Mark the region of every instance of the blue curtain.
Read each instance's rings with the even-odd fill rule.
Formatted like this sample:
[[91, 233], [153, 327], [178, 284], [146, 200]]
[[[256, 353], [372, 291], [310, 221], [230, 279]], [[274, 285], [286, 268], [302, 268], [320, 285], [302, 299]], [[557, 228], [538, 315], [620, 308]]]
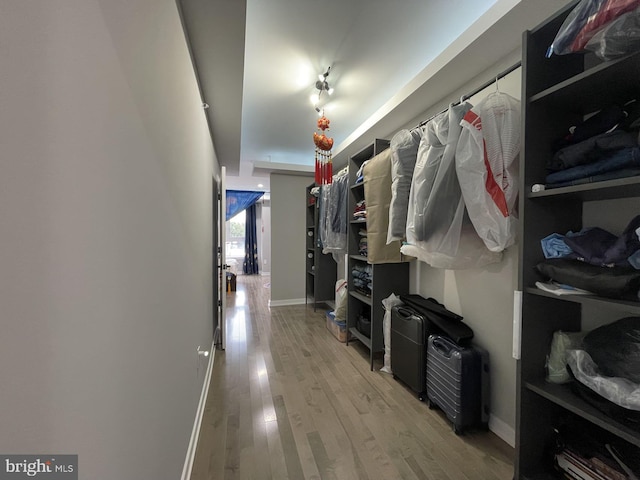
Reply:
[[246, 209], [245, 241], [245, 258], [243, 264], [243, 274], [258, 274], [259, 272], [257, 245], [256, 216], [256, 205], [254, 204]]
[[232, 218], [237, 214], [246, 209], [250, 206], [255, 204], [264, 194], [264, 192], [250, 191], [226, 190], [226, 222]]

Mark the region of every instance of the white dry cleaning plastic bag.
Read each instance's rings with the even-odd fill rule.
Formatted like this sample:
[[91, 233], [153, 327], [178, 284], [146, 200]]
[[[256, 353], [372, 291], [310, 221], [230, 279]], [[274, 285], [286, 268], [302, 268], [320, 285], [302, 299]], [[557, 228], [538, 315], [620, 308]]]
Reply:
[[422, 127], [411, 130], [401, 130], [392, 137], [390, 144], [391, 156], [392, 196], [389, 208], [389, 226], [387, 234], [387, 244], [404, 239], [409, 205], [408, 205], [412, 179], [417, 159], [417, 152], [423, 133]]
[[385, 309], [385, 313], [383, 319], [384, 354], [384, 365], [380, 371], [391, 374], [392, 373], [391, 366], [391, 311], [394, 306], [401, 305], [403, 304], [399, 297], [392, 293], [390, 296], [382, 300], [383, 305]]
[[601, 374], [598, 370], [597, 366], [589, 354], [583, 350], [567, 350], [567, 363], [575, 377], [579, 381], [601, 396], [620, 406], [631, 410], [640, 411], [640, 384], [635, 383], [625, 378], [617, 377], [608, 377]]
[[343, 279], [338, 279], [335, 285], [335, 321], [346, 321], [347, 305], [347, 295], [348, 297], [347, 289], [347, 281]]
[[406, 229], [407, 244], [400, 249], [403, 254], [412, 256], [436, 268], [458, 269], [467, 268], [474, 268], [501, 261], [501, 254], [490, 252], [479, 237], [465, 212], [465, 206], [456, 170], [455, 157], [461, 131], [460, 121], [471, 108], [470, 104], [464, 103], [436, 116], [427, 124], [417, 152], [417, 160], [411, 186]]
[[475, 107], [467, 113], [461, 123], [462, 129], [456, 152], [456, 168], [468, 214], [478, 234], [490, 251], [501, 252], [515, 242], [517, 226], [517, 214], [518, 180], [520, 141], [520, 101], [506, 94], [495, 92], [484, 99]]

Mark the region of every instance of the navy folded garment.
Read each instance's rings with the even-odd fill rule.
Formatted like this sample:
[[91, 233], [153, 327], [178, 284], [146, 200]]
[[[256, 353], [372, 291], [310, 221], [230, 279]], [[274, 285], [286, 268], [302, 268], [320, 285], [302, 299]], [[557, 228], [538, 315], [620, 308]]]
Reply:
[[624, 109], [615, 103], [604, 108], [597, 113], [580, 123], [570, 128], [571, 133], [556, 142], [554, 146], [556, 151], [566, 146], [576, 144], [595, 136], [609, 131], [618, 125], [626, 122], [627, 118], [627, 104]]
[[634, 147], [638, 146], [637, 134], [620, 130], [614, 130], [614, 131], [596, 135], [581, 142], [561, 149], [548, 161], [546, 166], [549, 171], [559, 171], [574, 167], [591, 163], [600, 159], [606, 154], [620, 149]]
[[622, 169], [616, 170], [602, 174], [594, 175], [564, 182], [560, 182], [545, 184], [546, 189], [558, 188], [572, 186], [581, 185], [603, 181], [627, 178], [640, 175], [640, 168], [624, 168]]
[[586, 230], [579, 235], [564, 238], [564, 241], [577, 257], [574, 257], [587, 263], [598, 266], [615, 266], [628, 267], [631, 265], [628, 260], [633, 254], [640, 250], [640, 241], [636, 232], [640, 227], [640, 214], [631, 220], [623, 232], [619, 237], [601, 228], [597, 227]]
[[595, 161], [587, 164], [575, 166], [564, 170], [554, 172], [546, 176], [545, 183], [553, 183], [564, 182], [587, 177], [606, 173], [626, 168], [633, 168], [640, 167], [640, 147], [630, 147], [617, 150], [601, 156], [600, 160]]
[[603, 267], [591, 265], [577, 260], [559, 258], [542, 261], [536, 265], [536, 270], [548, 279], [592, 292], [598, 296], [636, 301], [640, 301], [638, 294], [640, 287], [640, 272], [630, 267]]

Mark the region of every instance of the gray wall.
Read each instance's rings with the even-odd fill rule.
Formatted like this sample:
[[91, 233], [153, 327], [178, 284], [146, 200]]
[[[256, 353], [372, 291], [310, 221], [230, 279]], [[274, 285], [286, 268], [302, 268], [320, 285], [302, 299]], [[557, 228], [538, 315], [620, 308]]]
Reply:
[[273, 173], [270, 175], [271, 203], [271, 301], [273, 305], [282, 305], [300, 303], [304, 303], [305, 298], [306, 198], [306, 187], [314, 181], [312, 177], [279, 174]]
[[211, 180], [217, 166], [184, 36], [174, 0], [19, 0], [0, 4], [0, 144], [3, 150], [0, 159], [0, 299], [2, 322], [0, 345], [0, 452], [32, 454], [61, 453], [78, 454], [81, 479], [179, 479], [207, 365], [198, 364], [196, 346], [209, 347], [212, 337]]

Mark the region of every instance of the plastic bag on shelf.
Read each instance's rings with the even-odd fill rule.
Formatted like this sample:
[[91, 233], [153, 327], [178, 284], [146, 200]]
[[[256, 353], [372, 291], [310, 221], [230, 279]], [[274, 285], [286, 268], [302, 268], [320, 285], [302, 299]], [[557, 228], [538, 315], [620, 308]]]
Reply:
[[560, 28], [548, 50], [546, 56], [549, 57], [553, 54], [560, 55], [572, 53], [572, 45], [578, 35], [586, 25], [590, 17], [598, 12], [606, 0], [582, 0], [568, 15]]
[[551, 344], [550, 352], [547, 363], [547, 381], [558, 384], [566, 383], [571, 381], [571, 377], [566, 367], [567, 363], [566, 354], [568, 350], [580, 348], [585, 333], [579, 332], [564, 332], [559, 330], [554, 332]]
[[579, 382], [598, 394], [617, 405], [631, 410], [640, 411], [640, 385], [624, 378], [618, 377], [608, 377], [603, 375], [599, 372], [598, 367], [589, 354], [583, 350], [567, 350], [567, 361], [572, 373]]
[[640, 7], [634, 10], [624, 14], [614, 20], [594, 34], [585, 46], [586, 49], [592, 51], [601, 59], [607, 61], [640, 50]]
[[626, 317], [599, 327], [589, 332], [584, 339], [583, 349], [589, 353], [603, 375], [625, 378], [636, 383], [640, 383], [640, 317]]
[[604, 27], [622, 15], [626, 13], [634, 10], [640, 6], [640, 0], [606, 0], [601, 6], [595, 14], [590, 16], [583, 27], [575, 38], [571, 46], [571, 51], [576, 52], [583, 50], [591, 38]]

